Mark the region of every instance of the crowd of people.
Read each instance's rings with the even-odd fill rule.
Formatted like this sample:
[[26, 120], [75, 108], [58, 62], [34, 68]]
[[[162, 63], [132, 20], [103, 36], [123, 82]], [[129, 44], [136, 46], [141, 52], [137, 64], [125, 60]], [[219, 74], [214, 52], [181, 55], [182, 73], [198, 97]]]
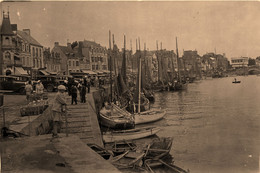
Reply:
[[[100, 77], [100, 78], [97, 77], [93, 78], [87, 77], [80, 80], [76, 80], [73, 78], [69, 78], [68, 81], [64, 81], [64, 85], [59, 85], [57, 89], [58, 89], [58, 91], [53, 99], [52, 114], [53, 126], [52, 124], [53, 132], [53, 137], [58, 137], [58, 133], [61, 127], [62, 120], [61, 117], [66, 111], [66, 90], [68, 94], [70, 97], [71, 95], [71, 105], [79, 103], [78, 102], [78, 92], [79, 94], [81, 103], [86, 103], [86, 94], [91, 92], [90, 91], [91, 86], [95, 87], [97, 89], [101, 87], [105, 84], [105, 79]], [[40, 100], [42, 99], [44, 91], [44, 87], [41, 81], [39, 80], [36, 85], [30, 81], [26, 82], [25, 89], [26, 93], [26, 97], [27, 103], [29, 103], [35, 99]], [[34, 99], [31, 98], [33, 97]]]
[[[25, 87], [26, 97], [27, 103], [28, 103], [36, 99], [37, 100], [41, 100], [43, 98], [44, 88], [44, 87], [41, 81], [39, 80], [38, 79], [36, 86], [35, 84], [35, 88], [33, 85], [31, 81], [26, 82]], [[32, 97], [33, 96], [35, 97]]]

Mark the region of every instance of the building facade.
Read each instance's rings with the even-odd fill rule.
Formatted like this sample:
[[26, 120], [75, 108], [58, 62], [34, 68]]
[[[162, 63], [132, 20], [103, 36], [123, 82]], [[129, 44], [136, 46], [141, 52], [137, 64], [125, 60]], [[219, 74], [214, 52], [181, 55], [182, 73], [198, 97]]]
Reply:
[[51, 54], [50, 48], [44, 48], [43, 51], [43, 56], [45, 71], [46, 69], [47, 73], [54, 74], [58, 74], [61, 70], [61, 59], [59, 54]]
[[239, 58], [231, 58], [231, 63], [229, 64], [233, 67], [231, 68], [237, 68], [248, 67], [248, 62], [249, 58], [247, 57], [241, 57]]
[[44, 67], [43, 60], [43, 46], [32, 37], [30, 33], [30, 29], [24, 29], [23, 31], [17, 30], [17, 24], [11, 24], [10, 20], [9, 11], [7, 14], [3, 13], [3, 19], [1, 29], [1, 74], [9, 74], [28, 75], [32, 75], [33, 70], [37, 70]]
[[[59, 73], [62, 74], [66, 75], [69, 74], [68, 61], [69, 57], [72, 56], [73, 56], [73, 52], [70, 44], [67, 44], [67, 46], [63, 46], [58, 43], [60, 42], [56, 42], [55, 41], [54, 46], [51, 51], [52, 58], [53, 57], [55, 57], [59, 59], [60, 65], [60, 69]], [[74, 68], [70, 68], [71, 71]]]

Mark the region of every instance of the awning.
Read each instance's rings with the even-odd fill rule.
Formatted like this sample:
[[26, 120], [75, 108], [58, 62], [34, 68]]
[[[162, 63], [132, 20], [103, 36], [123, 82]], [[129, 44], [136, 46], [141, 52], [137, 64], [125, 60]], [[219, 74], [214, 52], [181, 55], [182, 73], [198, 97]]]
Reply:
[[103, 70], [104, 73], [110, 73], [110, 71], [108, 70]]
[[44, 70], [38, 70], [44, 75], [48, 75], [50, 74], [46, 71]]
[[95, 71], [97, 74], [104, 74], [104, 72], [100, 70], [98, 71], [99, 70]]
[[90, 70], [82, 70], [82, 72], [90, 75], [95, 75], [98, 74]]
[[48, 71], [49, 74], [53, 75], [57, 75], [57, 72], [50, 72]]
[[28, 74], [22, 67], [15, 67], [15, 74], [25, 75], [29, 75]]

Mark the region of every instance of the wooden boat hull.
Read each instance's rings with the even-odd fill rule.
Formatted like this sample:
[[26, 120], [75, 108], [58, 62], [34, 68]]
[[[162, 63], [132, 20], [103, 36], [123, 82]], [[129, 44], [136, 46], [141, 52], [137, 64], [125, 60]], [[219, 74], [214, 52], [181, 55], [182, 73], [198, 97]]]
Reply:
[[113, 107], [112, 112], [110, 109], [110, 112], [108, 111], [104, 108], [101, 109], [100, 112], [99, 116], [100, 124], [106, 127], [112, 128], [115, 129], [126, 129], [133, 128], [134, 126], [134, 119], [132, 115], [128, 112], [121, 109], [115, 105], [113, 105]]
[[179, 84], [175, 86], [175, 91], [186, 90], [188, 85], [187, 83], [183, 84]]
[[154, 135], [155, 134], [160, 131], [160, 129], [156, 127], [150, 127], [146, 128], [143, 128], [127, 130], [117, 131], [108, 132], [104, 134], [103, 135], [103, 141], [106, 143], [116, 142], [125, 141], [131, 140], [138, 139]]
[[147, 152], [146, 158], [156, 159], [157, 160], [164, 157], [169, 154], [170, 151], [172, 146], [173, 140], [173, 138], [169, 137], [167, 138], [163, 138], [155, 139], [152, 143], [147, 151]]
[[137, 114], [133, 115], [135, 116], [135, 124], [139, 124], [148, 123], [160, 120], [161, 119], [165, 116], [166, 112], [167, 111], [163, 111], [159, 109], [154, 109], [147, 111], [139, 113], [141, 114]]
[[137, 145], [135, 143], [126, 141], [122, 141], [124, 142], [115, 142], [112, 147], [112, 150], [115, 156], [122, 154], [128, 151], [135, 151], [137, 147]]
[[241, 81], [234, 81], [231, 83], [241, 83]]

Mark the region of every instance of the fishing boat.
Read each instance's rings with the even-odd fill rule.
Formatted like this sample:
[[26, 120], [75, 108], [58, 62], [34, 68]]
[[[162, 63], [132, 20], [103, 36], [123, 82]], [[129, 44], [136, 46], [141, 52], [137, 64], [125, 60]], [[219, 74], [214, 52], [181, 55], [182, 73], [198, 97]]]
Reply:
[[[140, 108], [141, 113], [142, 111], [146, 111], [150, 109], [150, 103], [149, 99], [148, 99], [142, 94], [141, 93]], [[134, 102], [131, 102], [127, 108], [128, 111], [132, 113], [136, 112], [138, 109], [138, 103]]]
[[111, 105], [106, 105], [101, 109], [99, 114], [100, 124], [106, 127], [116, 129], [126, 129], [133, 128], [135, 124], [134, 122], [135, 122], [133, 115], [132, 115], [128, 112], [120, 108], [116, 105], [112, 103]]
[[112, 150], [115, 156], [125, 153], [125, 152], [130, 150], [132, 151], [136, 151], [137, 146], [134, 142], [128, 141], [124, 141], [122, 142], [115, 142], [112, 147]]
[[188, 83], [187, 83], [185, 78], [183, 81], [181, 74], [180, 65], [180, 61], [178, 52], [178, 48], [177, 37], [176, 38], [176, 45], [177, 61], [177, 66], [178, 72], [177, 79], [178, 77], [177, 81], [173, 81], [175, 82], [174, 85], [175, 91], [184, 90], [186, 90], [188, 85]]
[[166, 113], [167, 112], [160, 109], [152, 109], [150, 110], [134, 114], [135, 122], [136, 126], [138, 124], [148, 123], [160, 120], [161, 119], [165, 116]]
[[103, 141], [106, 143], [118, 142], [122, 141], [126, 141], [131, 140], [138, 139], [154, 135], [155, 134], [160, 131], [160, 129], [156, 127], [148, 127], [144, 128], [139, 128], [127, 130], [113, 131], [105, 132], [103, 135]]

